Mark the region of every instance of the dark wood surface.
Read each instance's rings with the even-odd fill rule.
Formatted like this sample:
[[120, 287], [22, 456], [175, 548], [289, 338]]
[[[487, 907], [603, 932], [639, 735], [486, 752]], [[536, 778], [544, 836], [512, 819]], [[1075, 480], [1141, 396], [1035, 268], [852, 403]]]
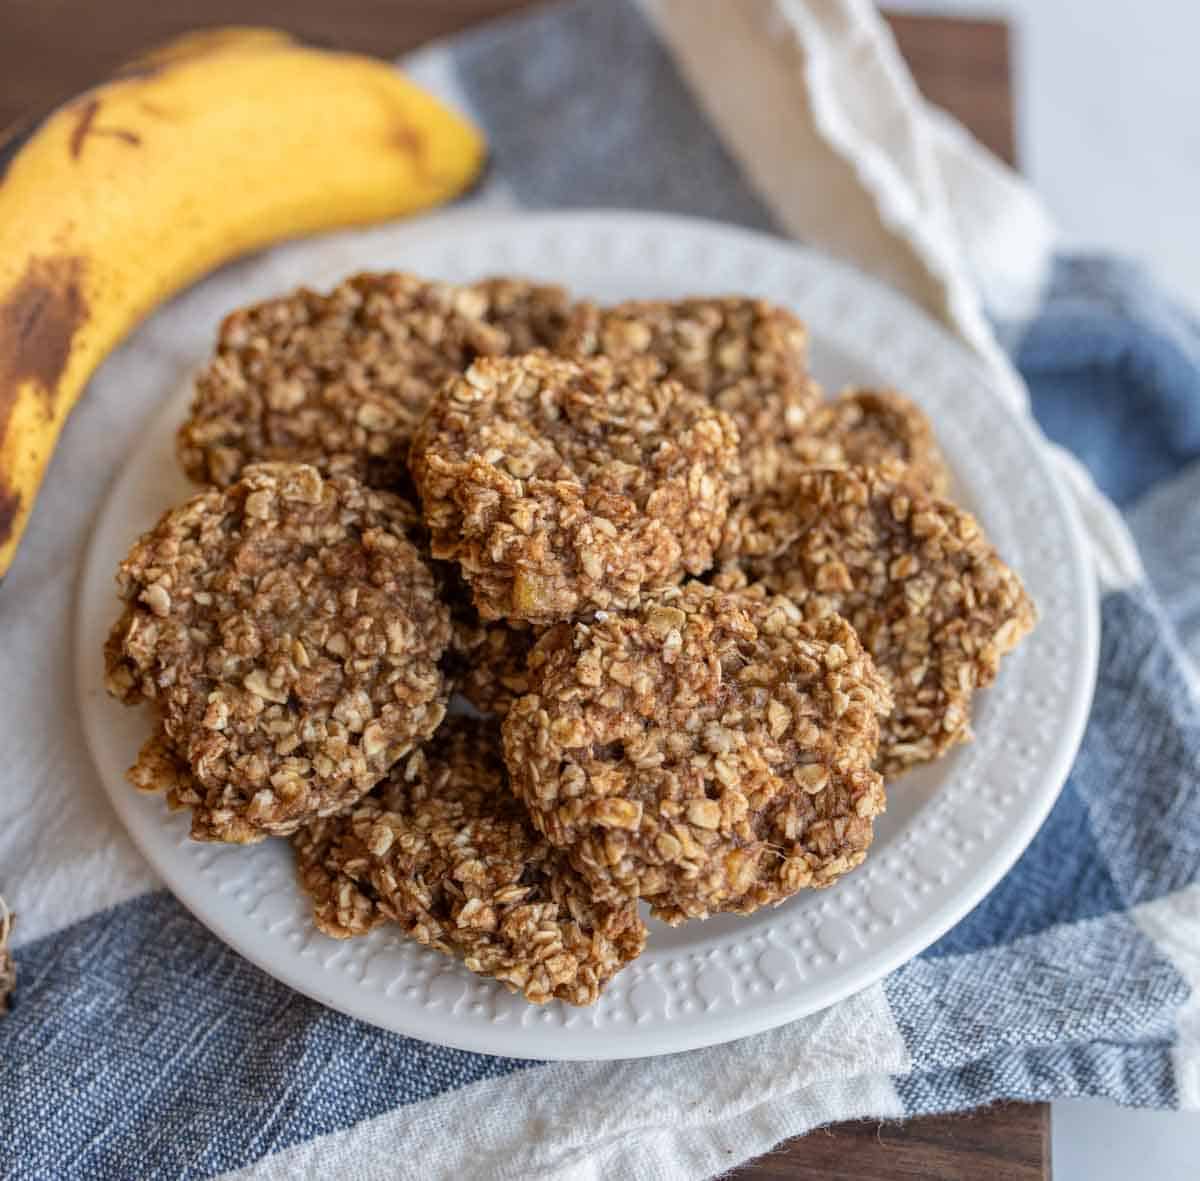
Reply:
[[793, 1140], [730, 1174], [729, 1181], [1047, 1181], [1050, 1176], [1049, 1108], [1045, 1105], [1007, 1104], [957, 1116], [925, 1117], [898, 1123], [858, 1121], [836, 1125]]
[[[184, 0], [109, 0], [98, 6], [79, 0], [0, 0], [0, 129], [26, 113], [42, 111], [82, 89], [131, 56], [200, 22], [207, 24], [265, 24], [283, 27], [312, 42], [391, 56], [484, 19], [523, 7], [528, 0], [249, 0], [206, 0], [202, 7]], [[1049, 1114], [1047, 1106], [1013, 1104], [961, 1116], [920, 1118], [901, 1123], [858, 1122], [838, 1125], [792, 1141], [736, 1172], [737, 1181], [992, 1181], [1043, 1181], [1049, 1177]], [[1001, 22], [959, 20], [895, 14], [888, 20], [925, 96], [959, 117], [980, 139], [1007, 160], [1015, 159], [1008, 28]]]
[[31, 110], [39, 112], [82, 89], [142, 51], [199, 25], [265, 25], [283, 28], [309, 42], [386, 56], [396, 55], [430, 40], [529, 5], [530, 0], [201, 0], [102, 0], [0, 0], [0, 129]]
[[1014, 108], [1011, 83], [1009, 27], [1001, 21], [967, 20], [894, 13], [887, 17], [898, 44], [926, 98], [954, 114], [990, 149], [1012, 165], [1016, 163]]

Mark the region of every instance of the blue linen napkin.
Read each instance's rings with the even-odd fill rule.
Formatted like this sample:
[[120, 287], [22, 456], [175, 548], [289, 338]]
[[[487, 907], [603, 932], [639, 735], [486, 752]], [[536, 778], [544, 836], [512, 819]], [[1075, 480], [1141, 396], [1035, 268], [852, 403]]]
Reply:
[[[295, 994], [225, 948], [163, 890], [129, 886], [126, 898], [17, 945], [20, 986], [13, 1013], [0, 1021], [0, 1175], [9, 1179], [333, 1175], [363, 1177], [698, 1177], [719, 1173], [782, 1138], [835, 1119], [955, 1111], [998, 1100], [1088, 1095], [1159, 1107], [1200, 1106], [1200, 708], [1193, 660], [1200, 643], [1200, 327], [1133, 266], [1107, 258], [1060, 257], [1032, 314], [1000, 328], [1046, 434], [1076, 455], [1124, 513], [1142, 559], [1103, 581], [1100, 671], [1093, 711], [1075, 767], [1044, 827], [1006, 879], [950, 933], [872, 990], [813, 1017], [739, 1043], [646, 1062], [538, 1064], [447, 1049], [369, 1028]], [[438, 54], [442, 82], [483, 126], [493, 149], [493, 175], [479, 200], [541, 208], [612, 205], [704, 215], [775, 232], [784, 229], [723, 146], [658, 38], [636, 8], [623, 4], [558, 6], [462, 36]], [[0, 616], [1, 683], [12, 686], [31, 672], [12, 664], [22, 613], [9, 602]], [[87, 514], [66, 515], [54, 575], [79, 562]], [[69, 664], [69, 596], [43, 621], [53, 659]], [[6, 703], [5, 744], [15, 752], [38, 721], [16, 700]], [[5, 593], [25, 597], [52, 566], [34, 559], [11, 577]], [[0, 886], [20, 910], [44, 913], [47, 903], [4, 872]], [[64, 794], [97, 790], [76, 776], [54, 786]], [[70, 877], [48, 874], [38, 887], [67, 889]], [[116, 415], [103, 398], [86, 413]]]

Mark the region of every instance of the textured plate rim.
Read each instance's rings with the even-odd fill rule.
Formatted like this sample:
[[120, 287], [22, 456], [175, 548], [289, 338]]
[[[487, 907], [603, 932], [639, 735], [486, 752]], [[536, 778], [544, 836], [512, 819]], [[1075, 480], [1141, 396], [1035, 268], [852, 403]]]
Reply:
[[[698, 1016], [674, 1023], [633, 1015], [632, 985], [620, 994], [630, 1013], [618, 1027], [569, 1029], [569, 1017], [553, 1019], [558, 1004], [534, 1013], [555, 1023], [543, 1030], [524, 1013], [533, 1008], [513, 998], [523, 1016], [511, 1021], [502, 1014], [512, 1006], [492, 1001], [502, 1015], [485, 1022], [463, 1021], [469, 987], [454, 978], [447, 993], [458, 998], [441, 1009], [428, 988], [451, 975], [432, 952], [425, 1000], [413, 1005], [398, 997], [356, 989], [329, 968], [348, 958], [334, 950], [322, 960], [283, 955], [263, 938], [263, 923], [217, 905], [217, 897], [198, 890], [196, 872], [179, 858], [174, 837], [166, 841], [165, 808], [148, 809], [146, 800], [105, 769], [105, 700], [97, 679], [99, 662], [94, 588], [103, 584], [111, 597], [112, 553], [101, 545], [109, 513], [136, 472], [132, 462], [114, 480], [99, 511], [80, 580], [76, 627], [77, 693], [87, 741], [107, 793], [137, 847], [180, 901], [221, 939], [268, 974], [329, 1007], [402, 1034], [475, 1052], [552, 1059], [603, 1059], [641, 1057], [698, 1048], [761, 1032], [821, 1009], [871, 985], [930, 945], [975, 906], [1010, 869], [1039, 829], [1065, 781], [1087, 723], [1098, 658], [1098, 603], [1080, 517], [1032, 423], [996, 397], [987, 409], [995, 412], [997, 429], [1020, 441], [1025, 460], [1050, 494], [1044, 504], [1056, 514], [1063, 549], [1053, 554], [1069, 579], [1075, 629], [1061, 706], [1033, 785], [1003, 831], [982, 830], [980, 856], [966, 873], [939, 872], [918, 918], [844, 962], [841, 950], [826, 960], [833, 968], [791, 992], [725, 1007], [702, 1004]], [[628, 211], [486, 214], [464, 211], [442, 215], [419, 225], [384, 228], [394, 253], [401, 253], [406, 241], [428, 252], [440, 243], [447, 260], [481, 240], [512, 242], [522, 236], [540, 240], [548, 264], [569, 241], [585, 236], [598, 243], [681, 241], [698, 249], [720, 249], [744, 255], [742, 287], [755, 289], [754, 266], [792, 265], [798, 274], [816, 274], [846, 294], [844, 332], [852, 336], [851, 296], [882, 309], [910, 335], [923, 341], [957, 376], [989, 388], [995, 383], [964, 347], [911, 303], [877, 281], [821, 253], [769, 235], [702, 219]], [[692, 956], [698, 963], [716, 958], [723, 971], [748, 971], [737, 948]], [[757, 962], [782, 950], [768, 927]], [[667, 982], [654, 964], [645, 976], [660, 994]], [[921, 828], [957, 822], [934, 809]], [[814, 337], [838, 335], [834, 326], [814, 323]], [[863, 882], [872, 860], [844, 883]], [[402, 265], [393, 257], [381, 265]]]

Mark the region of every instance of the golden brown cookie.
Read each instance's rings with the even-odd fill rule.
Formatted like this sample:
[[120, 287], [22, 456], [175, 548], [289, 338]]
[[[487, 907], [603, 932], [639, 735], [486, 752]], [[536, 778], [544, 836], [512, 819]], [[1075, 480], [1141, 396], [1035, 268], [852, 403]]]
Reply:
[[601, 354], [622, 363], [639, 357], [653, 359], [660, 373], [696, 390], [731, 417], [739, 430], [742, 473], [735, 490], [738, 496], [771, 486], [779, 476], [791, 440], [798, 437], [821, 395], [806, 371], [806, 328], [792, 313], [759, 300], [732, 298], [689, 298], [676, 301], [631, 301], [607, 308], [588, 303], [577, 304], [557, 351], [585, 355]]
[[618, 369], [605, 359], [568, 360], [537, 352], [514, 358], [490, 358], [476, 362], [462, 378], [449, 381], [433, 402], [413, 444], [411, 462], [436, 558], [458, 561], [482, 620], [515, 619], [540, 626], [597, 609], [618, 609], [635, 605], [647, 591], [709, 567], [727, 513], [730, 481], [737, 469], [737, 434], [729, 418], [677, 383], [650, 381], [643, 368]]
[[344, 816], [321, 823], [295, 837], [302, 882], [314, 900], [316, 921], [323, 931], [339, 937], [364, 933], [386, 918], [423, 944], [462, 958], [472, 971], [498, 979], [536, 1004], [556, 999], [579, 1005], [593, 1003], [612, 976], [643, 949], [646, 931], [633, 902], [599, 903], [565, 857], [534, 830], [524, 809], [508, 789], [496, 722], [458, 717], [449, 719], [433, 740], [398, 765], [378, 792]]
[[215, 355], [198, 377], [190, 415], [178, 435], [178, 454], [186, 473], [197, 482], [228, 485], [248, 463], [266, 460], [308, 461], [328, 473], [348, 473], [379, 487], [403, 486], [408, 446], [431, 396], [450, 375], [460, 373], [476, 356], [520, 352], [560, 335], [569, 304], [564, 290], [513, 279], [491, 279], [472, 286], [459, 286], [392, 272], [356, 274], [325, 295], [306, 289], [233, 312], [221, 325]]
[[126, 606], [105, 648], [109, 689], [122, 700], [150, 699], [158, 709], [171, 749], [196, 781], [192, 828], [196, 837], [244, 842], [292, 831], [307, 819], [339, 811], [369, 791], [396, 759], [433, 733], [444, 715], [448, 689], [438, 664], [450, 636], [449, 613], [439, 599], [431, 571], [405, 536], [413, 520], [407, 502], [342, 476], [325, 479], [310, 465], [260, 464], [246, 469], [241, 480], [227, 489], [213, 489], [170, 511], [134, 545], [118, 572], [118, 587]]
[[790, 440], [785, 463], [775, 484], [733, 504], [727, 517], [717, 559], [723, 566], [774, 556], [787, 548], [795, 534], [797, 522], [789, 507], [788, 488], [800, 471], [821, 467], [840, 468], [855, 466], [877, 468], [882, 475], [941, 496], [950, 484], [950, 474], [927, 418], [915, 405], [898, 393], [851, 389], [814, 410], [807, 421], [804, 434]]
[[801, 473], [759, 514], [757, 544], [742, 564], [748, 575], [802, 603], [806, 617], [814, 620], [834, 611], [849, 621], [891, 686], [895, 708], [883, 724], [878, 766], [890, 778], [914, 764], [931, 761], [968, 736], [972, 694], [995, 679], [1000, 659], [1035, 625], [1035, 611], [1016, 574], [1003, 563], [972, 515], [943, 500], [926, 495], [874, 469], [852, 468]]
[[791, 456], [803, 467], [878, 467], [890, 464], [903, 464], [907, 479], [929, 494], [946, 496], [951, 476], [928, 419], [914, 402], [892, 390], [849, 389], [815, 409], [806, 422], [804, 432], [792, 445]]
[[883, 781], [872, 767], [888, 691], [847, 622], [832, 616], [811, 625], [787, 598], [724, 591], [692, 582], [664, 592], [636, 612], [553, 628], [538, 642], [532, 662], [532, 692], [514, 703], [503, 723], [505, 755], [515, 790], [546, 837], [566, 850], [601, 898], [644, 897], [657, 917], [673, 923], [722, 911], [749, 913], [805, 888], [828, 885], [861, 862], [870, 843], [873, 817], [884, 809]]

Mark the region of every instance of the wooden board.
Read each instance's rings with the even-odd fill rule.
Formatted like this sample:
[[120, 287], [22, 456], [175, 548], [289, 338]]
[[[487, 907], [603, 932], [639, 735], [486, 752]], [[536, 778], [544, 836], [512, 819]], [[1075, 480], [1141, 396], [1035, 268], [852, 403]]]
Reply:
[[[26, 113], [43, 111], [84, 88], [136, 53], [192, 27], [201, 16], [205, 24], [265, 24], [283, 27], [311, 42], [392, 56], [475, 23], [523, 7], [529, 0], [246, 0], [205, 0], [203, 7], [152, 0], [110, 0], [84, 13], [76, 0], [4, 0], [0, 26], [0, 129]], [[1043, 1181], [1049, 1177], [1049, 1107], [1010, 1104], [963, 1116], [921, 1118], [898, 1124], [859, 1122], [838, 1125], [790, 1142], [736, 1172], [737, 1181], [962, 1181]], [[1011, 163], [1015, 155], [1008, 30], [1003, 23], [894, 14], [888, 20], [925, 96], [954, 113], [986, 144]]]
[[900, 48], [926, 98], [954, 114], [983, 143], [1011, 165], [1016, 163], [1014, 108], [1011, 83], [1009, 27], [1000, 21], [955, 19], [895, 13], [886, 15]]
[[1050, 1174], [1050, 1130], [1048, 1105], [1005, 1104], [962, 1115], [917, 1118], [900, 1123], [858, 1121], [836, 1125], [787, 1142], [772, 1152], [729, 1174], [729, 1181], [1048, 1181]]

